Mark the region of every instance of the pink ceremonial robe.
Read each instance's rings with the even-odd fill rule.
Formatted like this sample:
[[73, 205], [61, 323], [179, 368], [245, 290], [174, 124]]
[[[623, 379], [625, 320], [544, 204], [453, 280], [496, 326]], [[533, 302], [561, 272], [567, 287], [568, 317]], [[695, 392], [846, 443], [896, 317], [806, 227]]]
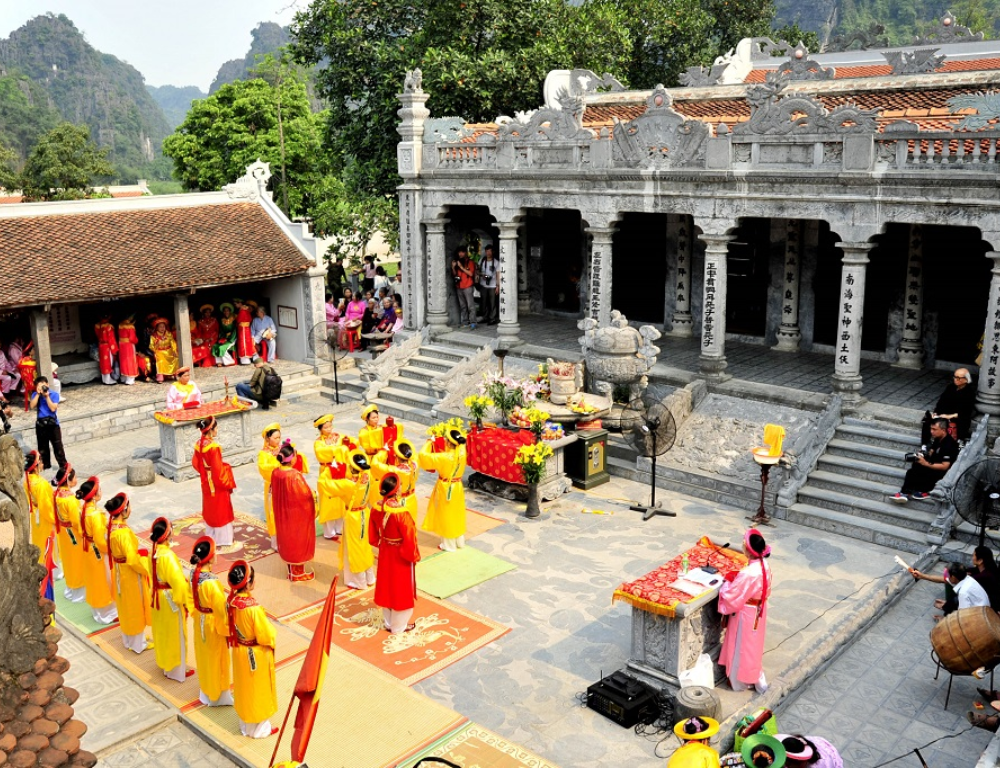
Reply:
[[[726, 668], [728, 677], [749, 685], [756, 685], [761, 675], [767, 618], [767, 603], [765, 599], [756, 631], [754, 625], [758, 609], [755, 603], [769, 596], [772, 582], [770, 568], [757, 558], [740, 571], [732, 582], [724, 582], [720, 590], [718, 607], [721, 614], [729, 615], [719, 663]], [[768, 595], [762, 595], [763, 587], [762, 567], [767, 567]]]

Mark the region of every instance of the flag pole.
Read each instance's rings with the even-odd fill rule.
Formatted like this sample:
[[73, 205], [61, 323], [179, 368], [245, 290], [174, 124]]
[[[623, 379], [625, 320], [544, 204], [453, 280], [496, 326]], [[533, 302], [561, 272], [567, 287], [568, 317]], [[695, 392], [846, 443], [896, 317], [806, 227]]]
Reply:
[[273, 753], [268, 765], [273, 766], [277, 755], [286, 725], [296, 698], [294, 687], [293, 688], [292, 696], [279, 732]]

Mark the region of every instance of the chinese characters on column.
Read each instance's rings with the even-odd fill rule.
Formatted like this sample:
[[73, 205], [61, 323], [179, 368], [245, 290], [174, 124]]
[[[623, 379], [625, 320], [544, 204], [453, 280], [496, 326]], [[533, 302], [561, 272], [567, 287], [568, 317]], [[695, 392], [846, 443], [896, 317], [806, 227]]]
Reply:
[[713, 348], [716, 340], [716, 302], [718, 269], [717, 256], [706, 253], [705, 280], [702, 337], [702, 348]]
[[689, 277], [690, 263], [690, 243], [688, 225], [682, 224], [678, 231], [677, 252], [677, 272], [675, 289], [676, 293], [676, 314], [683, 318], [690, 314], [690, 281]]

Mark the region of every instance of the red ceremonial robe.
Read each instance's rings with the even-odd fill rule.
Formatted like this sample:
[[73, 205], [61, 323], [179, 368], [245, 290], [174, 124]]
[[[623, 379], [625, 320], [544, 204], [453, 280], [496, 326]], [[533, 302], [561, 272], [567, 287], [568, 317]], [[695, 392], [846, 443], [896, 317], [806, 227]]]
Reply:
[[212, 528], [219, 528], [234, 522], [234, 513], [231, 499], [231, 495], [236, 486], [231, 466], [227, 463], [223, 462], [221, 448], [218, 443], [199, 440], [195, 446], [192, 465], [201, 477], [202, 499], [202, 514], [206, 524]]
[[114, 366], [114, 356], [118, 351], [116, 332], [115, 328], [111, 323], [103, 322], [95, 325], [95, 334], [97, 338], [99, 358], [99, 369], [102, 375], [106, 375], [112, 373]]
[[247, 309], [240, 309], [237, 315], [238, 330], [237, 335], [237, 348], [239, 357], [253, 357], [256, 353], [251, 331], [250, 327], [252, 318], [250, 311]]
[[414, 608], [416, 594], [415, 565], [420, 559], [415, 522], [404, 506], [395, 498], [391, 498], [372, 509], [369, 530], [369, 544], [378, 547], [377, 576], [374, 597], [375, 604], [380, 607], [396, 611]]
[[121, 376], [134, 377], [139, 376], [139, 365], [136, 350], [136, 345], [138, 341], [134, 324], [123, 322], [118, 325], [119, 364]]
[[301, 471], [288, 467], [281, 467], [274, 470], [271, 476], [271, 489], [278, 553], [283, 561], [291, 565], [303, 564], [312, 560], [315, 555], [316, 533], [316, 506], [313, 493]]

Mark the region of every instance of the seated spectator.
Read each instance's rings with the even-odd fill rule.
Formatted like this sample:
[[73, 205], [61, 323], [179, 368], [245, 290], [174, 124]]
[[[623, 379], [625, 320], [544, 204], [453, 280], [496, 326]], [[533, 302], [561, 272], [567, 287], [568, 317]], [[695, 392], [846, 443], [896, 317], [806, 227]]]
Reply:
[[366, 337], [373, 332], [379, 321], [376, 301], [370, 300], [367, 304], [366, 308], [362, 317], [360, 332], [361, 338], [361, 350], [367, 349], [367, 342]]
[[[953, 589], [955, 601], [953, 610], [974, 607], [987, 607], [991, 604], [986, 590], [972, 577], [964, 564], [957, 562], [953, 562], [948, 565], [943, 578], [929, 575], [911, 568], [910, 572], [916, 579], [925, 580], [935, 583], [943, 583]], [[943, 601], [936, 601], [935, 606], [944, 608], [946, 614], [950, 612], [947, 599]], [[936, 621], [942, 616], [934, 616]]]
[[272, 361], [276, 359], [276, 341], [277, 331], [273, 319], [267, 315], [265, 307], [259, 306], [256, 310], [256, 316], [251, 325], [251, 331], [255, 347], [266, 361]]
[[930, 427], [931, 439], [924, 449], [917, 453], [911, 467], [906, 473], [902, 489], [893, 496], [892, 500], [897, 503], [906, 503], [911, 496], [915, 499], [926, 499], [938, 481], [942, 479], [957, 457], [959, 448], [956, 440], [948, 434], [948, 419], [940, 418], [932, 421]]
[[333, 295], [327, 291], [325, 299], [325, 315], [328, 329], [338, 324], [339, 318], [339, 313], [337, 305], [334, 302]]
[[353, 294], [351, 298], [346, 305], [343, 316], [343, 330], [340, 341], [342, 348], [348, 348], [348, 344], [346, 335], [350, 333], [358, 334], [360, 331], [364, 315], [368, 305], [362, 299], [359, 294]]
[[264, 380], [269, 373], [273, 373], [273, 369], [259, 356], [255, 355], [252, 359], [254, 370], [249, 383], [241, 382], [236, 384], [237, 395], [242, 398], [258, 402], [263, 410], [269, 410], [271, 403], [264, 396]]
[[188, 366], [177, 369], [176, 379], [168, 390], [166, 408], [170, 410], [185, 408], [193, 408], [201, 405], [202, 399], [202, 393], [196, 384], [191, 381], [191, 370]]
[[967, 440], [970, 434], [971, 421], [974, 411], [976, 394], [975, 389], [971, 386], [972, 378], [968, 370], [963, 367], [955, 371], [952, 382], [948, 384], [935, 406], [934, 411], [925, 413], [922, 429], [922, 443], [927, 444], [930, 440], [930, 424], [932, 420], [940, 418], [945, 419], [954, 424], [954, 437], [959, 440]]

